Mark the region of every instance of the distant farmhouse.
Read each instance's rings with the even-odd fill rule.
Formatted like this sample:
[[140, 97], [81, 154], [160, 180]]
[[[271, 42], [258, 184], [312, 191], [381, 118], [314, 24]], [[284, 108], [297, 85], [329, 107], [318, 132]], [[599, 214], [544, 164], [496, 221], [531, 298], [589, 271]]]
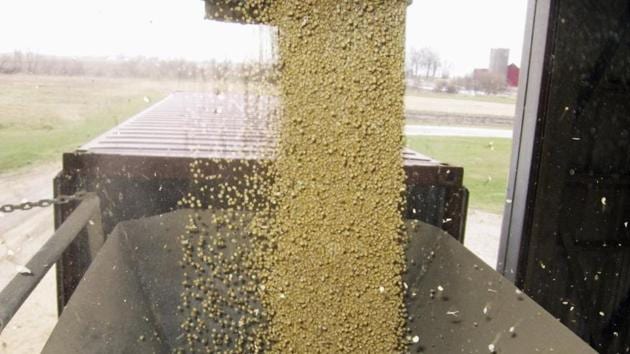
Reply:
[[509, 53], [509, 49], [505, 48], [491, 48], [489, 68], [478, 68], [473, 70], [473, 80], [480, 80], [483, 76], [487, 76], [488, 74], [492, 74], [504, 80], [508, 87], [517, 87], [518, 85], [520, 70], [516, 64], [512, 63], [508, 65]]

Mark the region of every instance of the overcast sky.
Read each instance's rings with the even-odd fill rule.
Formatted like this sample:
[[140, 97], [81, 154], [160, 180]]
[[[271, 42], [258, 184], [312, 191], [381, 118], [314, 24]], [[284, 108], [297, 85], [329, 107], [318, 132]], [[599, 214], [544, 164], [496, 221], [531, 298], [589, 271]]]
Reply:
[[[46, 54], [76, 56], [155, 56], [165, 58], [187, 58], [197, 60], [217, 59], [240, 60], [259, 57], [260, 51], [261, 31], [255, 26], [244, 26], [203, 20], [203, 1], [196, 0], [1, 0], [0, 5], [0, 53], [23, 49]], [[415, 0], [408, 10], [407, 33], [407, 48], [431, 47], [450, 63], [452, 74], [464, 74], [477, 67], [487, 67], [491, 47], [504, 47], [510, 49], [510, 61], [520, 65], [520, 59], [527, 0]]]

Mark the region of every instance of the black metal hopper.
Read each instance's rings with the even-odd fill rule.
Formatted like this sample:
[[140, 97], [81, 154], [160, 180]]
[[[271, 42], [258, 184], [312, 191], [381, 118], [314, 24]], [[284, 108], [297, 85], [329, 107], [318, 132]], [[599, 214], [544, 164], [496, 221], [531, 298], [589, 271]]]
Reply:
[[[409, 227], [410, 239], [407, 249], [408, 272], [404, 276], [408, 289], [406, 304], [409, 314], [414, 318], [408, 322], [411, 338], [418, 336], [419, 341], [411, 346], [412, 352], [449, 353], [528, 353], [553, 351], [559, 353], [595, 353], [585, 343], [500, 275], [442, 230], [424, 223], [416, 223]], [[183, 316], [177, 309], [182, 289], [183, 270], [177, 265], [181, 255], [178, 235], [184, 234], [191, 210], [180, 210], [166, 214], [120, 223], [109, 237], [75, 291], [44, 349], [45, 353], [168, 353], [183, 343], [179, 327]], [[202, 221], [211, 218], [211, 211], [197, 211]]]

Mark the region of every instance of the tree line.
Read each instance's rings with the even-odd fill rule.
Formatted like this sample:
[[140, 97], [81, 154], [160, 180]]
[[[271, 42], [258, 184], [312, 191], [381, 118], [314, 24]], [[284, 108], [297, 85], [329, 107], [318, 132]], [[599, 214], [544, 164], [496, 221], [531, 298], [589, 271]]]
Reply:
[[406, 65], [405, 72], [407, 81], [410, 86], [418, 88], [425, 84], [431, 85], [436, 92], [457, 93], [461, 90], [465, 90], [475, 92], [482, 92], [489, 95], [499, 94], [507, 89], [506, 78], [488, 71], [478, 71], [473, 74], [457, 77], [450, 77], [449, 72], [449, 66], [447, 61], [441, 59], [439, 53], [427, 47], [419, 49], [412, 47], [406, 56]]
[[[433, 50], [427, 47], [419, 49], [415, 48], [411, 48], [410, 52], [407, 55], [406, 67], [407, 76], [418, 78], [432, 79], [437, 78], [438, 70], [445, 69], [446, 65], [441, 59], [439, 54]], [[448, 76], [447, 70], [443, 70], [442, 76]]]
[[115, 77], [184, 80], [207, 81], [213, 81], [225, 79], [243, 79], [275, 81], [274, 66], [270, 63], [248, 62], [235, 62], [211, 60], [199, 62], [182, 59], [165, 59], [145, 57], [118, 57], [114, 58], [96, 57], [84, 57], [76, 58], [46, 55], [29, 52], [15, 51], [11, 53], [0, 54], [0, 74], [22, 74], [45, 75]]
[[[165, 59], [146, 57], [118, 57], [114, 58], [96, 57], [84, 57], [76, 58], [46, 55], [30, 52], [15, 51], [11, 53], [0, 54], [0, 74], [20, 74], [74, 76], [116, 77], [133, 78], [208, 81], [233, 80], [277, 82], [278, 71], [274, 64], [257, 62], [236, 62], [211, 60], [200, 62], [181, 59]], [[412, 48], [407, 57], [405, 72], [409, 82], [428, 81], [432, 83], [435, 91], [456, 93], [461, 89], [484, 92], [488, 94], [495, 94], [505, 90], [505, 79], [488, 72], [475, 76], [471, 75], [463, 77], [450, 78], [448, 74], [448, 66], [438, 53], [428, 48], [417, 49]]]

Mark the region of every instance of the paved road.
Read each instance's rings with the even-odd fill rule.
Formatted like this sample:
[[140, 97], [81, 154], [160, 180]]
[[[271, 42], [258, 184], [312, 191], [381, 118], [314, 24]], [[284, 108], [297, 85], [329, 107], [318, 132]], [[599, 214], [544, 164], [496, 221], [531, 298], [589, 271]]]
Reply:
[[503, 138], [512, 138], [512, 130], [504, 129], [480, 128], [467, 127], [445, 126], [421, 125], [405, 125], [405, 135], [410, 136], [443, 136], [466, 137], [480, 137]]

